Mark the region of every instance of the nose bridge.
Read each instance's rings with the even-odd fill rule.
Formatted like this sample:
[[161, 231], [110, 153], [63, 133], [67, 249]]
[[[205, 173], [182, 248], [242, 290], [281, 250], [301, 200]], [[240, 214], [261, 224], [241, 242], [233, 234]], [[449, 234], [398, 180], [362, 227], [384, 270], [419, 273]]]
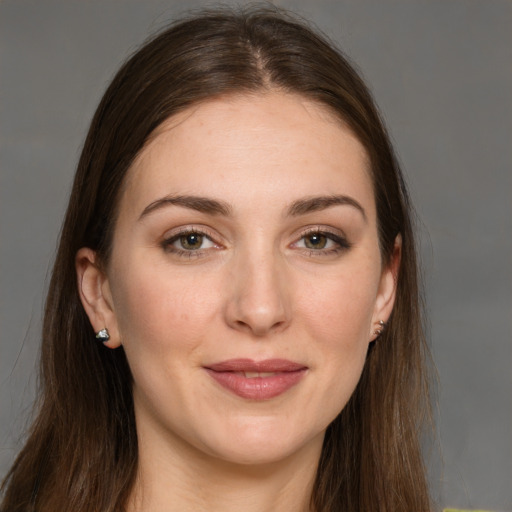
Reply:
[[289, 320], [289, 307], [285, 284], [285, 265], [278, 251], [268, 245], [260, 245], [259, 249], [254, 246], [240, 251], [234, 263], [232, 275], [232, 291], [228, 301], [227, 310], [228, 323], [235, 328], [250, 332], [255, 335], [262, 336], [270, 332], [284, 328]]

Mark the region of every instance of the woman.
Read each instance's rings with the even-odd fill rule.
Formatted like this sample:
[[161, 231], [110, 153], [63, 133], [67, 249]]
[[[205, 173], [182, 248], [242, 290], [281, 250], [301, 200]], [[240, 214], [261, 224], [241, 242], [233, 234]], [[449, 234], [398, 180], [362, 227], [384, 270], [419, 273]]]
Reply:
[[418, 439], [424, 411], [428, 406], [414, 242], [405, 187], [386, 132], [364, 83], [341, 54], [303, 24], [276, 10], [256, 9], [237, 12], [222, 10], [201, 13], [175, 24], [142, 47], [119, 71], [97, 109], [81, 156], [64, 225], [46, 305], [42, 352], [42, 386], [38, 414], [27, 442], [5, 481], [2, 511], [149, 511], [168, 510], [427, 511], [430, 506]]

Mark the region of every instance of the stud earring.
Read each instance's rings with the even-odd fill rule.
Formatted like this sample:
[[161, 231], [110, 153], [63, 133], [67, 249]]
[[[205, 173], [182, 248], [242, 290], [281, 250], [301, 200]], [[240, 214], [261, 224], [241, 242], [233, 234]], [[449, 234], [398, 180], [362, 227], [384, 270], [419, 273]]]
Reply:
[[102, 329], [96, 333], [96, 339], [101, 342], [104, 343], [110, 340], [110, 336], [107, 328], [103, 328], [105, 329]]
[[382, 320], [381, 320], [378, 322], [379, 326], [378, 328], [374, 330], [374, 335], [376, 335], [378, 337], [382, 334], [386, 326], [386, 323]]

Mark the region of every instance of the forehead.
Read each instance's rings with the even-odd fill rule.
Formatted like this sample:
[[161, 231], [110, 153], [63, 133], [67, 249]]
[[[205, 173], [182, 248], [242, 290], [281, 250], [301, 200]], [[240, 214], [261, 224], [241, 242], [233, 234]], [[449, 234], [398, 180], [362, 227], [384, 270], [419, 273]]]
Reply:
[[224, 97], [199, 104], [171, 117], [155, 130], [131, 167], [126, 178], [124, 196], [130, 195], [129, 204], [153, 200], [156, 194], [209, 192], [231, 202], [244, 201], [247, 195], [253, 196], [258, 193], [269, 198], [274, 193], [281, 194], [283, 190], [303, 195], [335, 193], [342, 186], [344, 192], [373, 197], [367, 152], [350, 128], [326, 107], [297, 95], [281, 93], [262, 94]]

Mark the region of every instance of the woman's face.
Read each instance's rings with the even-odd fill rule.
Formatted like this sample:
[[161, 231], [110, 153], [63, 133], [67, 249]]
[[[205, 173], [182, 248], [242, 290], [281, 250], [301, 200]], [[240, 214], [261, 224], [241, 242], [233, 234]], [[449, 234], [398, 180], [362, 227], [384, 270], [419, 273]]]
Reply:
[[[394, 296], [393, 270], [382, 268], [377, 235], [376, 212], [366, 152], [352, 132], [320, 106], [293, 94], [270, 93], [220, 99], [203, 103], [173, 117], [160, 126], [129, 171], [121, 198], [111, 257], [105, 276], [98, 269], [96, 302], [87, 308], [94, 328], [108, 327], [112, 336], [109, 346], [123, 345], [134, 378], [133, 391], [139, 437], [156, 451], [185, 450], [239, 463], [271, 462], [302, 451], [319, 450], [325, 429], [345, 406], [359, 379], [378, 321], [389, 317]], [[81, 254], [84, 282], [97, 271], [92, 259]]]

